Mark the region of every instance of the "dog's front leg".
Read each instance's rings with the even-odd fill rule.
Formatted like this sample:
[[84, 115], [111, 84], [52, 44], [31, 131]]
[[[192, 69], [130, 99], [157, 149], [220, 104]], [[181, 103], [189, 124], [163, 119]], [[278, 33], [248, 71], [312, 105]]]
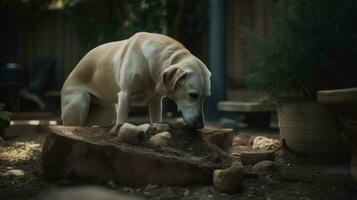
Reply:
[[160, 96], [156, 96], [151, 99], [150, 98], [149, 105], [149, 109], [150, 119], [151, 123], [160, 122], [162, 121], [162, 97]]
[[127, 121], [129, 112], [129, 94], [126, 92], [122, 91], [118, 93], [118, 103], [116, 107], [116, 116], [115, 123], [113, 127], [110, 131], [112, 133], [116, 132], [121, 125]]

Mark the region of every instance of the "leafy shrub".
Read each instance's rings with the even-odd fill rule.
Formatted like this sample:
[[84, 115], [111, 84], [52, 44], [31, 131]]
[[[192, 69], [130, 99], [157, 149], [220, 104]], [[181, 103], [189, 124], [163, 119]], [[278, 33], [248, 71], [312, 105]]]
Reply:
[[[193, 1], [179, 0], [170, 0], [166, 1], [160, 0], [132, 0], [128, 1], [122, 0], [78, 0], [73, 3], [64, 9], [67, 17], [71, 17], [78, 28], [81, 44], [88, 50], [100, 44], [114, 40], [125, 39], [133, 35], [134, 33], [142, 31], [159, 33], [163, 33], [178, 39], [194, 38], [200, 36], [208, 22], [208, 4], [206, 0], [197, 0]], [[100, 12], [93, 13], [94, 8], [100, 7]], [[184, 38], [179, 37], [184, 36]]]
[[3, 111], [4, 105], [5, 104], [0, 103], [0, 129], [2, 128], [9, 127], [10, 125], [10, 123], [9, 112], [5, 111]]
[[203, 32], [206, 28], [208, 23], [208, 0], [202, 0], [189, 1], [185, 0], [60, 0], [0, 0], [4, 7], [9, 10], [16, 13], [21, 13], [20, 17], [25, 20], [32, 18], [41, 18], [49, 15], [44, 15], [52, 12], [57, 15], [61, 15], [61, 17], [70, 19], [77, 29], [83, 53], [85, 53], [96, 46], [104, 43], [127, 38], [137, 32], [143, 31], [159, 33], [163, 33], [178, 39], [182, 42], [188, 44], [200, 37]]
[[282, 11], [275, 3], [270, 3], [272, 9], [274, 14], [272, 31], [270, 35], [264, 38], [260, 38], [245, 27], [242, 32], [249, 42], [248, 48], [253, 54], [248, 61], [249, 70], [248, 85], [252, 90], [270, 92], [273, 97], [296, 95], [301, 96], [315, 96], [317, 90], [345, 88], [357, 86], [357, 1], [353, 0], [290, 0], [288, 11]]

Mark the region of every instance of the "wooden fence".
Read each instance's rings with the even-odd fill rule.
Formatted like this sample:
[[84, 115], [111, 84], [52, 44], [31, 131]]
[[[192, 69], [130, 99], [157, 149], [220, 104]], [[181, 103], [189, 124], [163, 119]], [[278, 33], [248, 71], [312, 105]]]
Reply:
[[[84, 54], [80, 45], [78, 33], [72, 19], [61, 15], [60, 12], [49, 12], [41, 16], [25, 19], [18, 16], [11, 22], [12, 30], [9, 34], [1, 37], [1, 56], [8, 56], [8, 54], [14, 54], [20, 64], [26, 64], [31, 62], [35, 58], [55, 58], [57, 62], [56, 78], [58, 83], [59, 88], [62, 81], [70, 72]], [[245, 48], [246, 42], [240, 35], [241, 26], [246, 26], [258, 33], [258, 35], [263, 36], [269, 33], [271, 28], [271, 14], [268, 8], [264, 3], [264, 0], [227, 0], [227, 14], [226, 18], [227, 34], [227, 68], [230, 88], [246, 87], [247, 67], [244, 63], [247, 58], [248, 53]], [[202, 37], [193, 44], [191, 50], [206, 63], [208, 59], [208, 34], [204, 33]], [[287, 7], [287, 0], [280, 0], [278, 1], [283, 7]], [[2, 18], [3, 21], [8, 19]], [[17, 35], [12, 35], [12, 32]]]
[[[270, 10], [268, 6], [264, 0], [227, 0], [227, 65], [228, 77], [230, 81], [229, 86], [231, 88], [242, 88], [246, 87], [247, 71], [247, 67], [245, 64], [248, 54], [246, 47], [247, 41], [241, 37], [241, 27], [244, 26], [249, 28], [255, 32], [260, 36], [266, 36], [271, 30], [271, 14]], [[281, 7], [286, 8], [287, 6], [287, 0], [278, 0], [277, 2]]]

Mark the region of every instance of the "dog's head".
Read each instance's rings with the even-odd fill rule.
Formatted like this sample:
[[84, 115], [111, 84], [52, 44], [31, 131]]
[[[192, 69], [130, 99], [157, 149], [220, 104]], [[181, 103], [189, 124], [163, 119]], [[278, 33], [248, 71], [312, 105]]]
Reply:
[[204, 127], [204, 120], [203, 105], [206, 100], [210, 95], [210, 73], [207, 68], [200, 60], [193, 62], [192, 61], [180, 62], [171, 66], [165, 70], [162, 75], [162, 82], [164, 86], [166, 95], [170, 98], [174, 100], [177, 105], [179, 113], [180, 111], [186, 124], [191, 127], [196, 129], [200, 129]]

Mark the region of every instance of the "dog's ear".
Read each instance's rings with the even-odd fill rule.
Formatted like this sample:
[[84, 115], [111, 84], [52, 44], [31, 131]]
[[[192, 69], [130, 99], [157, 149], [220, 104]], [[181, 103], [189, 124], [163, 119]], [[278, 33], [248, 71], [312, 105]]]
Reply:
[[163, 71], [162, 80], [167, 93], [171, 93], [175, 91], [176, 87], [179, 83], [180, 81], [185, 79], [188, 73], [189, 72], [187, 72], [176, 66], [172, 66]]

